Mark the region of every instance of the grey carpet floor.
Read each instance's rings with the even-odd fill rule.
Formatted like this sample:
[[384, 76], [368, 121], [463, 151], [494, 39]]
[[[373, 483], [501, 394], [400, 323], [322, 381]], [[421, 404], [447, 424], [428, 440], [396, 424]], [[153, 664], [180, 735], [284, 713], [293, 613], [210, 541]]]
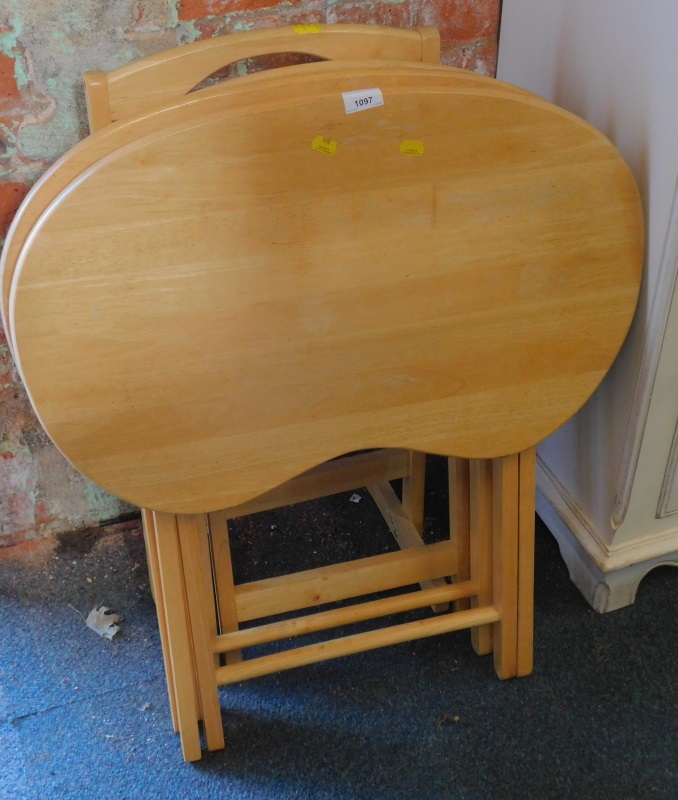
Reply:
[[[126, 525], [0, 551], [0, 800], [182, 798], [419, 800], [608, 799], [678, 798], [678, 570], [660, 567], [644, 579], [634, 606], [606, 615], [594, 614], [571, 583], [552, 537], [537, 524], [535, 670], [531, 677], [502, 683], [495, 677], [490, 657], [475, 657], [465, 631], [298, 669], [222, 689], [221, 704], [228, 747], [192, 766], [182, 763], [178, 739], [171, 728], [154, 607], [150, 595], [139, 527]], [[233, 526], [234, 556], [240, 581], [388, 550], [394, 545], [365, 491], [362, 502], [355, 504], [346, 495], [241, 521]], [[427, 494], [427, 536], [431, 541], [447, 535], [442, 460], [432, 459]], [[110, 642], [97, 637], [81, 619], [98, 602], [123, 615], [122, 631]]]

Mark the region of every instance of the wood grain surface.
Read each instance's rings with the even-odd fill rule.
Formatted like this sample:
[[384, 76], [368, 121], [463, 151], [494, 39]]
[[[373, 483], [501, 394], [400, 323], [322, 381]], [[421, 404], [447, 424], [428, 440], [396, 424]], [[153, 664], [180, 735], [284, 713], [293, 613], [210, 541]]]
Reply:
[[[365, 67], [359, 76], [336, 63], [332, 73], [304, 96], [292, 76], [259, 93], [258, 101], [204, 115], [179, 112], [176, 124], [133, 140], [104, 156], [59, 194], [32, 230], [17, 267], [10, 308], [15, 350], [34, 405], [49, 435], [76, 466], [101, 486], [141, 506], [178, 513], [208, 511], [244, 502], [322, 461], [352, 449], [386, 446], [486, 459], [525, 450], [549, 434], [579, 408], [597, 386], [620, 348], [635, 309], [642, 262], [642, 220], [636, 184], [613, 146], [588, 124], [544, 102], [505, 92], [448, 85], [446, 68], [416, 67], [390, 76], [388, 68]], [[340, 91], [381, 87], [385, 105], [347, 116]], [[338, 142], [334, 156], [315, 152], [310, 144], [319, 134]], [[424, 142], [423, 157], [400, 155], [403, 139]]]
[[[300, 97], [314, 92], [317, 83], [332, 80], [337, 68], [332, 61], [303, 65], [249, 75], [184, 95], [184, 81], [176, 84], [170, 100], [163, 107], [158, 107], [157, 98], [151, 97], [147, 83], [143, 85], [149, 107], [138, 116], [131, 116], [111, 125], [105, 111], [93, 101], [90, 105], [96, 107], [97, 121], [106, 126], [70, 150], [51, 167], [35, 185], [13, 219], [0, 258], [0, 273], [2, 277], [2, 302], [0, 310], [10, 349], [13, 345], [9, 316], [9, 301], [13, 276], [21, 250], [38, 218], [60, 192], [100, 158], [142, 136], [188, 122], [196, 117], [223, 113], [225, 109], [259, 103], [262, 91], [266, 97], [282, 82], [288, 92], [298, 91]], [[460, 69], [446, 68], [443, 78], [447, 86], [461, 85], [529, 95], [523, 89]], [[355, 77], [358, 81], [371, 62], [356, 60], [342, 66], [336, 76], [336, 91], [341, 92], [348, 78]], [[417, 66], [426, 71], [427, 65], [399, 65], [399, 60], [382, 64], [403, 85], [417, 78]], [[168, 84], [161, 84], [160, 96], [166, 99], [170, 95]], [[321, 41], [328, 43], [335, 40], [325, 37]], [[320, 45], [316, 45], [316, 51], [325, 52]], [[126, 89], [126, 96], [132, 97], [131, 89]], [[220, 51], [223, 58], [225, 48], [222, 44]], [[329, 87], [325, 82], [322, 87], [326, 92]], [[294, 78], [294, 86], [290, 86], [290, 78]], [[397, 37], [392, 44], [401, 42]]]

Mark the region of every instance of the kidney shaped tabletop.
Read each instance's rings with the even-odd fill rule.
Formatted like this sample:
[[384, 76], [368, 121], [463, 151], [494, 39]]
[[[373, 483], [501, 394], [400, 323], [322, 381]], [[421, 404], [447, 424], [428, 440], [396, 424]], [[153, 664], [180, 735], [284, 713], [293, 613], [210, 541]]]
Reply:
[[280, 79], [256, 103], [186, 120], [130, 142], [96, 161], [58, 195], [33, 228], [17, 265], [10, 310], [15, 350], [33, 405], [51, 438], [76, 467], [108, 490], [141, 506], [175, 512], [208, 511], [242, 502], [323, 461], [354, 449], [389, 446], [467, 457], [492, 457], [520, 451], [540, 441], [576, 412], [599, 384], [620, 348], [634, 312], [641, 274], [643, 227], [636, 185], [614, 146], [587, 123], [545, 102], [515, 93], [464, 87], [446, 80], [446, 68], [422, 70], [417, 80], [400, 81], [374, 66], [337, 89], [336, 65], [331, 79], [304, 96]]

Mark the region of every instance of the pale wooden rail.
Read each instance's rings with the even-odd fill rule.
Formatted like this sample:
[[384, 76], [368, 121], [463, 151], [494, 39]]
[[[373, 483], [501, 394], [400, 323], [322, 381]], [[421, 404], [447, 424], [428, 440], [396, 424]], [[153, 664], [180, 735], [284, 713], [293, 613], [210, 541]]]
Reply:
[[472, 627], [499, 622], [501, 614], [493, 607], [486, 607], [400, 624], [376, 631], [357, 634], [253, 659], [218, 669], [216, 675], [217, 685], [226, 685], [239, 681], [347, 655]]
[[456, 567], [456, 550], [450, 542], [445, 541], [418, 548], [413, 548], [345, 562], [339, 564], [237, 585], [235, 589], [235, 599], [239, 621], [243, 622], [268, 616], [392, 589], [454, 574]]
[[461, 583], [447, 584], [392, 597], [363, 602], [343, 608], [331, 610], [279, 622], [271, 623], [218, 636], [213, 641], [213, 650], [217, 653], [225, 653], [233, 650], [293, 637], [331, 628], [425, 607], [430, 604], [436, 605], [474, 596], [478, 591], [478, 583], [471, 581], [466, 581]]

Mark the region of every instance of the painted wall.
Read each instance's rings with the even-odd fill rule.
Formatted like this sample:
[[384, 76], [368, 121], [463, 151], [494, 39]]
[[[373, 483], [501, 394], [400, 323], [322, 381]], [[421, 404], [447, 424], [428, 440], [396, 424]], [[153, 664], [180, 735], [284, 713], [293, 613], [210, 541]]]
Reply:
[[[432, 24], [442, 32], [442, 62], [490, 75], [495, 72], [500, 0], [220, 0], [33, 0], [4, 0], [0, 5], [0, 242], [15, 211], [29, 189], [49, 165], [87, 133], [85, 106], [80, 76], [88, 69], [110, 70], [140, 57], [180, 44], [239, 31], [300, 23], [329, 22], [373, 23], [406, 28]], [[58, 532], [92, 526], [132, 510], [77, 474], [52, 446], [35, 419], [12, 362], [4, 336], [0, 328], [0, 546]]]

